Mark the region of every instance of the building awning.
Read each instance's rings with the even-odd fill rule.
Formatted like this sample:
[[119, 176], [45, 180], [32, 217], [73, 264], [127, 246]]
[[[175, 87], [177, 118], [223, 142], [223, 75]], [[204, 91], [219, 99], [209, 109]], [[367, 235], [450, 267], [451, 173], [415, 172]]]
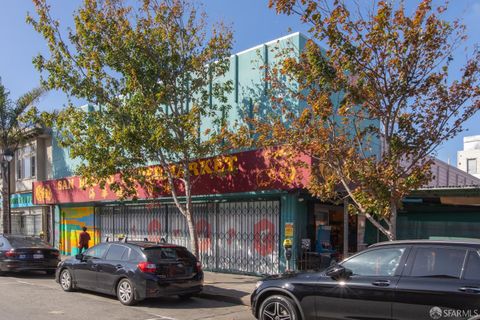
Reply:
[[[289, 190], [305, 188], [310, 177], [311, 157], [304, 155], [298, 155], [295, 162], [300, 161], [307, 164], [306, 166], [297, 166], [292, 163], [277, 159], [278, 155], [273, 149], [260, 149], [251, 151], [225, 155], [193, 161], [189, 165], [189, 171], [193, 180], [192, 195], [201, 195], [222, 194], [270, 190]], [[61, 179], [33, 182], [33, 204], [55, 204], [95, 202], [106, 201], [110, 202], [120, 200], [120, 195], [111, 190], [108, 184], [103, 189], [98, 185], [88, 186], [81, 177], [76, 176]], [[152, 199], [172, 196], [165, 188], [166, 182], [160, 166], [151, 166], [143, 169], [143, 173], [146, 178], [154, 180], [157, 187], [155, 192], [137, 185], [135, 199]], [[170, 170], [177, 175], [182, 175], [178, 167], [171, 166]], [[121, 180], [118, 174], [110, 178], [110, 183]], [[181, 182], [177, 186], [177, 193], [181, 196], [183, 195]]]
[[480, 185], [473, 185], [471, 186], [452, 186], [446, 187], [424, 188], [413, 191], [409, 196], [413, 198], [438, 198], [441, 204], [450, 205], [459, 205], [476, 206], [480, 206]]

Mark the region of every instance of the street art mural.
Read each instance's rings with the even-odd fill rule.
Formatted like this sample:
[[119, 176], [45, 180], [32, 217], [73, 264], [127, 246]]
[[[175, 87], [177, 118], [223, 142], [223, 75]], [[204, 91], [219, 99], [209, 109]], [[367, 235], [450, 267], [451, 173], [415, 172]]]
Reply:
[[61, 223], [59, 248], [62, 255], [76, 255], [79, 251], [78, 247], [79, 237], [83, 227], [87, 226], [87, 231], [90, 235], [91, 239], [88, 246], [90, 247], [97, 243], [99, 239], [99, 232], [95, 229], [94, 208], [92, 207], [61, 207], [60, 214]]

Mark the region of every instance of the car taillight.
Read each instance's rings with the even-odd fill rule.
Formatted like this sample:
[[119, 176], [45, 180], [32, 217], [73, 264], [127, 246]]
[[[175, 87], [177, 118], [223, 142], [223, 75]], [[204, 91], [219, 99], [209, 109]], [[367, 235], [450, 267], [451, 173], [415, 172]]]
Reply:
[[59, 256], [59, 252], [57, 251], [53, 251], [50, 253], [54, 256]]
[[137, 266], [141, 272], [148, 273], [155, 273], [156, 271], [156, 265], [152, 263], [148, 262], [140, 262]]
[[197, 272], [201, 272], [202, 270], [202, 265], [200, 261], [197, 261], [196, 264], [196, 270]]
[[14, 249], [10, 249], [12, 250], [6, 252], [5, 255], [7, 257], [11, 258], [16, 256], [17, 255], [14, 251]]

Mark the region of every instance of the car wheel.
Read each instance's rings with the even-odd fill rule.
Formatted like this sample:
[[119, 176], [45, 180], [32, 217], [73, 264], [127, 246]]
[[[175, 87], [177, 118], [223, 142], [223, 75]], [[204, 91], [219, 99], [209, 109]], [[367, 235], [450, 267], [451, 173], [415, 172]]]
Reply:
[[73, 283], [73, 281], [71, 273], [68, 269], [63, 269], [60, 274], [60, 284], [63, 290], [69, 292], [74, 290]]
[[117, 297], [120, 302], [124, 305], [128, 305], [129, 306], [133, 305], [137, 303], [137, 301], [135, 298], [134, 292], [134, 288], [130, 280], [128, 279], [123, 279], [118, 283], [117, 290]]
[[258, 317], [259, 320], [279, 320], [277, 319], [286, 320], [299, 320], [300, 318], [296, 307], [294, 303], [290, 298], [283, 296], [278, 295], [274, 295], [269, 297], [265, 299], [261, 305], [260, 310]]

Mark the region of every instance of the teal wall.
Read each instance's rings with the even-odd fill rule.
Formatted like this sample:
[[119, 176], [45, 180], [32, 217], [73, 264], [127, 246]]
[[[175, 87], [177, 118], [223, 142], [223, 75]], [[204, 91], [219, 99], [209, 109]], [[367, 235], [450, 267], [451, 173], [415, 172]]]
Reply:
[[[257, 115], [264, 116], [271, 111], [269, 100], [266, 94], [268, 83], [264, 82], [265, 70], [260, 67], [267, 65], [272, 66], [280, 59], [275, 57], [280, 49], [291, 48], [291, 55], [298, 56], [308, 39], [299, 33], [293, 33], [293, 34], [280, 38], [230, 56], [230, 68], [223, 78], [214, 80], [219, 82], [232, 81], [233, 89], [227, 96], [228, 103], [231, 107], [226, 115], [227, 121], [232, 128], [235, 123], [245, 123], [245, 118], [253, 116], [254, 105], [258, 108], [259, 112]], [[53, 131], [52, 154], [53, 178], [57, 179], [74, 175], [75, 169], [80, 163], [80, 159], [72, 159], [68, 150], [59, 146], [56, 137], [56, 133]], [[203, 118], [200, 129], [203, 133], [207, 128], [212, 129], [212, 118]], [[81, 107], [84, 111], [93, 111], [95, 107], [87, 104]], [[292, 108], [299, 108], [300, 104], [296, 101], [292, 101]], [[211, 104], [218, 104], [218, 100], [212, 99]], [[290, 83], [290, 88], [295, 88], [295, 83]]]
[[[451, 237], [474, 238], [480, 238], [480, 207], [469, 206], [434, 205], [410, 204], [403, 209], [399, 214], [397, 221], [397, 237], [399, 240], [406, 239], [427, 239], [430, 237]], [[367, 221], [366, 226], [365, 239], [365, 243], [370, 244], [380, 241], [385, 241], [388, 239], [380, 233], [371, 223]]]
[[[280, 50], [291, 49], [290, 56], [298, 56], [303, 48], [307, 40], [306, 37], [299, 33], [295, 33], [288, 36], [275, 40], [260, 45], [235, 54], [230, 57], [230, 68], [223, 78], [214, 80], [220, 83], [228, 81], [232, 81], [233, 89], [227, 97], [227, 103], [230, 107], [226, 116], [228, 123], [232, 129], [236, 123], [241, 124], [245, 124], [245, 119], [254, 116], [254, 109], [258, 109], [256, 116], [264, 117], [272, 110], [268, 99], [267, 90], [269, 85], [265, 80], [266, 71], [265, 66], [272, 67], [281, 60], [277, 56]], [[203, 118], [201, 126], [201, 132], [204, 132], [207, 128], [212, 129], [212, 118]], [[300, 105], [297, 101], [292, 101], [292, 107], [298, 109]], [[288, 83], [291, 89], [295, 88], [295, 83]], [[218, 105], [218, 101], [212, 98], [211, 102]]]
[[307, 211], [306, 201], [299, 201], [299, 198], [297, 194], [289, 193], [281, 195], [281, 201], [280, 208], [281, 206], [280, 229], [280, 271], [285, 271], [287, 266], [283, 246], [283, 242], [285, 239], [285, 223], [294, 223], [294, 233], [292, 251], [292, 259], [290, 265], [291, 271], [296, 269], [298, 254], [298, 249], [301, 245], [301, 239], [306, 237]]

